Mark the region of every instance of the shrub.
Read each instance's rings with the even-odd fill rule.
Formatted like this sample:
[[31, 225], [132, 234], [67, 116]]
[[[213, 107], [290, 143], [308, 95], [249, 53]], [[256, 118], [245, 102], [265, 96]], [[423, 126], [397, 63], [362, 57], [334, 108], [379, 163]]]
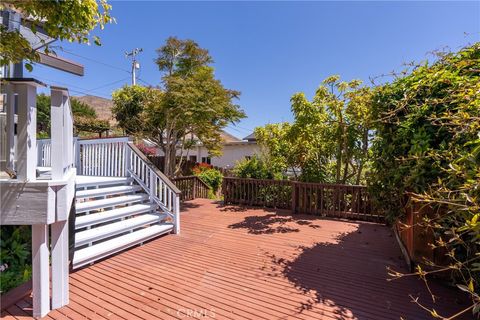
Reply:
[[[373, 171], [370, 177], [371, 194], [376, 197], [378, 209], [382, 210], [390, 221], [395, 222], [403, 213], [404, 197], [407, 192], [415, 201], [433, 209], [434, 217], [424, 217], [422, 224], [434, 232], [435, 241], [429, 245], [447, 253], [448, 265], [442, 267], [429, 263], [434, 272], [448, 268], [460, 289], [471, 294], [473, 311], [478, 314], [480, 307], [479, 291], [480, 287], [480, 101], [480, 42], [455, 54], [444, 55], [435, 64], [419, 66], [409, 74], [377, 89], [373, 99], [372, 111], [376, 119], [376, 137], [373, 144]], [[426, 272], [418, 268], [417, 274], [424, 279]]]
[[149, 147], [142, 143], [136, 145], [139, 150], [143, 153], [148, 156], [152, 156], [156, 155], [156, 148], [154, 147]]
[[4, 293], [16, 287], [31, 278], [31, 230], [30, 226], [1, 226], [0, 245], [0, 292]]
[[267, 165], [266, 162], [255, 155], [249, 159], [245, 159], [238, 162], [233, 169], [233, 173], [238, 177], [242, 178], [265, 179], [283, 179], [282, 173], [273, 171], [271, 167]]
[[209, 164], [205, 163], [200, 163], [196, 165], [192, 168], [192, 170], [193, 174], [198, 175], [202, 172], [206, 170], [213, 169], [213, 166]]
[[222, 183], [223, 179], [223, 174], [218, 170], [213, 168], [209, 168], [207, 169], [203, 169], [200, 171], [196, 171], [195, 175], [197, 176], [210, 187], [214, 194], [216, 194], [220, 187]]

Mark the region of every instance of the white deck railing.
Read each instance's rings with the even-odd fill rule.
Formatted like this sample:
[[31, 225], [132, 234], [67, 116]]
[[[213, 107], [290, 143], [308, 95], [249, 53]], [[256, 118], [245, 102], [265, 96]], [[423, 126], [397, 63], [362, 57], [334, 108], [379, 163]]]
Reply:
[[118, 177], [127, 176], [127, 159], [126, 155], [127, 149], [128, 137], [120, 137], [118, 138], [105, 138], [82, 140], [78, 140], [76, 144], [76, 160], [77, 174], [91, 176], [116, 176]]
[[37, 166], [40, 167], [51, 167], [51, 139], [38, 139], [37, 142]]
[[[179, 214], [180, 190], [130, 141], [128, 137], [119, 137], [117, 138], [105, 138], [81, 140], [77, 138], [74, 142], [75, 165], [77, 170], [77, 175], [96, 176], [123, 177], [129, 176], [133, 177], [140, 186], [149, 194], [151, 201], [156, 203], [163, 211], [171, 216], [174, 221], [175, 231], [178, 234], [180, 226]], [[51, 151], [51, 143], [49, 139], [38, 140], [38, 166], [45, 167], [50, 166], [52, 160]]]
[[180, 210], [180, 190], [152, 163], [147, 158], [132, 142], [128, 142], [127, 157], [128, 174], [134, 178], [144, 189], [150, 195], [150, 199], [162, 208], [162, 210], [171, 216], [174, 221], [175, 229], [175, 233], [179, 233], [180, 229], [179, 208]]

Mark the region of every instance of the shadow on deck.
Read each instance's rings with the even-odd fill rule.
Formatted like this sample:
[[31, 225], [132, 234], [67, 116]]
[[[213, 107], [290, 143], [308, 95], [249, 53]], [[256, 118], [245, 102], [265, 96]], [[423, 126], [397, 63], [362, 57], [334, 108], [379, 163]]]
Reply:
[[[71, 274], [71, 302], [68, 306], [50, 313], [49, 319], [81, 318], [100, 319], [186, 319], [190, 318], [243, 319], [398, 319], [428, 319], [429, 315], [411, 302], [410, 294], [426, 305], [432, 305], [430, 296], [423, 283], [415, 278], [405, 278], [387, 282], [387, 267], [406, 272], [403, 259], [390, 229], [380, 224], [322, 219], [306, 215], [290, 216], [288, 212], [240, 207], [224, 207], [208, 200], [199, 199], [185, 204], [182, 213], [182, 230], [180, 236], [168, 235], [122, 253]], [[435, 305], [436, 311], [450, 315], [466, 306], [456, 290], [432, 283], [432, 291], [440, 297]], [[31, 313], [31, 298], [20, 301], [1, 315], [6, 319], [28, 317]]]

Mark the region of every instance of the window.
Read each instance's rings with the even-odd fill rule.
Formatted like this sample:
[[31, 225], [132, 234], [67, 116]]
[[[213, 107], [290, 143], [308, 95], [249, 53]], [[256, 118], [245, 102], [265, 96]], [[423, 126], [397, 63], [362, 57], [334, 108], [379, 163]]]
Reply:
[[200, 158], [203, 160], [200, 162], [204, 163], [211, 164], [211, 158], [209, 157], [204, 157]]
[[197, 156], [195, 155], [191, 155], [193, 156], [189, 156], [189, 160], [192, 162], [197, 162]]
[[252, 157], [250, 156], [245, 156], [246, 161], [247, 160], [251, 160]]

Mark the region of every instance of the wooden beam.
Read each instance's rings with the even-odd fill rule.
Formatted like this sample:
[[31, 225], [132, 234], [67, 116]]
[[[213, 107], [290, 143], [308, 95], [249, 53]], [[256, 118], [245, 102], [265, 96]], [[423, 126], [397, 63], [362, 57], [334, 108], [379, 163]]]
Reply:
[[40, 59], [39, 63], [59, 70], [74, 74], [80, 76], [84, 76], [84, 66], [80, 64], [70, 60], [56, 56], [52, 55], [48, 55], [39, 51]]

